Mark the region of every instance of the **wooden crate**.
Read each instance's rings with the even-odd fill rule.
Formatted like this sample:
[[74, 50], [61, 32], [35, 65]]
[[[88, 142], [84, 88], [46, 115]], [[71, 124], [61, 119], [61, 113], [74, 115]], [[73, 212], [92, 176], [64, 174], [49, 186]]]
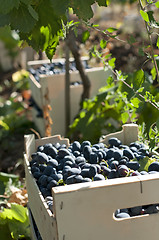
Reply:
[[[53, 121], [52, 130], [52, 135], [59, 134], [65, 136], [66, 131], [65, 126], [65, 109], [66, 111], [65, 102], [65, 73], [55, 74], [51, 76], [41, 75], [38, 83], [32, 74], [30, 74], [29, 82], [32, 93], [32, 96], [38, 106], [43, 110], [46, 104], [50, 103], [52, 109], [50, 113], [50, 116]], [[108, 76], [113, 74], [109, 71], [104, 71], [103, 67], [96, 67], [95, 68], [91, 68], [85, 70], [91, 82], [90, 97], [95, 96], [98, 92], [99, 88], [106, 85], [106, 80]], [[80, 105], [79, 105], [83, 88], [82, 84], [80, 85], [70, 85], [70, 122], [72, 123], [80, 108]], [[33, 120], [37, 126], [41, 136], [45, 136], [45, 131], [46, 121], [42, 119], [37, 118], [35, 113], [35, 109], [33, 109]], [[70, 72], [70, 83], [78, 82], [82, 82], [78, 71], [73, 71], [75, 72]], [[33, 67], [39, 66], [45, 63], [48, 63], [48, 60], [40, 60], [38, 61], [32, 61], [28, 62], [28, 68]], [[64, 62], [64, 59], [56, 59], [52, 61], [59, 62], [57, 61]], [[84, 60], [88, 58], [82, 58]], [[70, 61], [74, 61], [71, 58]], [[47, 100], [45, 96], [47, 96]]]
[[[116, 210], [126, 208], [151, 204], [159, 203], [159, 192], [158, 188], [159, 184], [159, 174], [153, 174], [113, 179], [108, 180], [83, 183], [61, 186], [52, 188], [52, 195], [54, 200], [53, 209], [54, 214], [48, 209], [47, 205], [36, 184], [29, 167], [30, 154], [36, 151], [37, 146], [48, 143], [62, 142], [69, 146], [69, 139], [61, 139], [60, 136], [56, 136], [45, 138], [35, 140], [34, 135], [25, 135], [25, 152], [24, 156], [25, 162], [26, 182], [29, 200], [29, 205], [43, 240], [97, 240], [106, 239], [113, 240], [117, 239], [128, 240], [144, 240], [158, 240], [159, 232], [159, 213], [153, 214], [148, 214], [122, 219], [116, 219], [114, 214]], [[129, 144], [130, 140], [135, 142], [138, 138], [138, 128], [136, 124], [126, 124], [120, 132], [110, 135], [112, 136], [118, 136], [119, 139], [123, 141], [123, 144]], [[106, 143], [108, 138], [106, 137]]]

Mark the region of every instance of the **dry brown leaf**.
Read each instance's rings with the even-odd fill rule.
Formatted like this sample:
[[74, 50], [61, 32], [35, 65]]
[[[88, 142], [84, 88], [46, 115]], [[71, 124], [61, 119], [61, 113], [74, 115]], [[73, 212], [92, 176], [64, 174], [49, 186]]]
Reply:
[[26, 189], [19, 189], [17, 190], [12, 192], [11, 196], [9, 198], [8, 203], [15, 203], [25, 206], [27, 204], [28, 200], [28, 195]]

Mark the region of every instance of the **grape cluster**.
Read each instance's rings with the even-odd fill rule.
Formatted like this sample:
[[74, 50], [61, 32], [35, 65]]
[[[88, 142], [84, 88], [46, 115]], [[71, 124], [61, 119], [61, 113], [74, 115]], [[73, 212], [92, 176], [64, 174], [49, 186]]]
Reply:
[[[39, 83], [40, 76], [41, 74], [46, 75], [51, 75], [65, 73], [65, 63], [63, 62], [55, 62], [57, 63], [53, 62], [55, 63], [52, 63], [48, 64], [50, 63], [43, 64], [35, 69], [32, 67], [30, 67], [28, 71], [33, 75], [37, 82], [38, 81]], [[76, 70], [76, 65], [74, 61], [70, 62], [70, 71], [76, 71], [77, 69]], [[87, 61], [85, 60], [83, 60], [82, 63], [85, 69], [86, 69], [90, 68]], [[75, 84], [81, 84], [81, 81], [80, 83], [76, 82]]]
[[[42, 194], [46, 200], [51, 210], [53, 205], [52, 200], [51, 188], [67, 184], [74, 184], [79, 183], [113, 179], [114, 178], [134, 176], [156, 173], [159, 172], [159, 159], [155, 156], [150, 153], [144, 144], [136, 142], [131, 143], [129, 146], [125, 145], [118, 139], [113, 137], [109, 139], [107, 147], [104, 143], [99, 143], [93, 144], [89, 141], [83, 141], [82, 143], [75, 141], [68, 146], [67, 148], [65, 144], [56, 143], [56, 144], [47, 143], [38, 147], [36, 152], [31, 155], [32, 159], [30, 162], [31, 171]], [[148, 171], [139, 171], [140, 167], [140, 161], [146, 157], [151, 158], [152, 162], [149, 166]], [[123, 212], [116, 213], [117, 218], [123, 214]], [[129, 214], [126, 211], [125, 214]]]

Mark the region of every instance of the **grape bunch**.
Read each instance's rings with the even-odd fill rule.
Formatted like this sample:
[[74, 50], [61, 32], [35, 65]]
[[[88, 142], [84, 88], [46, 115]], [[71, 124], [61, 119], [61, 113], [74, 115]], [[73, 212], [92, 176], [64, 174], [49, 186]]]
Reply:
[[[61, 61], [62, 62], [58, 61], [60, 62], [48, 63], [43, 64], [35, 69], [32, 67], [31, 67], [27, 70], [33, 75], [37, 82], [38, 80], [38, 83], [40, 79], [40, 75], [48, 75], [46, 76], [57, 74], [65, 73], [65, 63]], [[76, 71], [77, 69], [76, 70], [76, 65], [74, 61], [70, 62], [70, 71]], [[88, 64], [87, 60], [83, 60], [82, 63], [85, 69], [86, 69], [90, 68]], [[82, 84], [78, 82], [77, 82], [74, 84]]]
[[[53, 201], [51, 191], [52, 188], [57, 186], [104, 180], [114, 179], [115, 178], [135, 176], [155, 173], [159, 173], [159, 159], [156, 155], [152, 155], [143, 143], [135, 142], [131, 143], [129, 146], [125, 145], [117, 138], [113, 137], [108, 140], [108, 146], [105, 144], [100, 142], [92, 145], [91, 142], [86, 140], [81, 143], [79, 141], [75, 141], [67, 147], [65, 144], [56, 143], [56, 144], [47, 143], [38, 147], [36, 152], [32, 154], [30, 163], [31, 171], [43, 196], [46, 200], [50, 209], [52, 209]], [[151, 159], [151, 163], [148, 168], [148, 172], [144, 170], [140, 171], [140, 162], [146, 158]], [[128, 215], [128, 210], [124, 213], [118, 210], [115, 215], [120, 218], [123, 214]], [[132, 215], [130, 211], [129, 215]]]

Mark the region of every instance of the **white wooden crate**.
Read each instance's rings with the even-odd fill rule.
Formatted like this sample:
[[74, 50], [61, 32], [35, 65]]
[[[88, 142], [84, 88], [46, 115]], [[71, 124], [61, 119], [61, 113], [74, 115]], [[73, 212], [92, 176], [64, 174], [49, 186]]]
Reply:
[[[100, 240], [105, 239], [114, 240], [118, 239], [127, 240], [144, 240], [158, 240], [159, 232], [159, 213], [153, 214], [148, 214], [122, 219], [116, 219], [114, 214], [117, 209], [120, 209], [157, 203], [159, 203], [159, 192], [158, 188], [159, 184], [159, 174], [153, 174], [113, 179], [69, 185], [61, 186], [52, 188], [52, 195], [54, 200], [53, 209], [54, 214], [49, 210], [41, 194], [31, 173], [29, 165], [30, 154], [36, 151], [37, 146], [50, 142], [53, 143], [62, 141], [67, 145], [69, 145], [69, 139], [60, 139], [60, 136], [56, 136], [45, 138], [35, 140], [34, 135], [27, 135], [25, 138], [25, 155], [24, 153], [25, 163], [26, 181], [30, 207], [34, 218], [43, 240]], [[137, 134], [138, 129], [136, 124], [123, 125], [123, 130], [118, 133], [112, 134], [111, 137], [118, 134], [118, 138], [123, 141], [123, 144], [129, 144], [129, 136], [131, 136], [131, 141], [136, 141], [138, 137]]]
[[[53, 121], [52, 130], [52, 135], [59, 134], [65, 136], [66, 132], [65, 125], [65, 109], [66, 111], [65, 102], [65, 73], [55, 74], [51, 76], [41, 75], [38, 83], [35, 78], [30, 74], [29, 82], [32, 93], [32, 96], [38, 106], [43, 110], [44, 106], [48, 103], [45, 98], [46, 94], [53, 110], [50, 112], [50, 116]], [[91, 97], [95, 96], [98, 92], [99, 88], [106, 85], [106, 79], [113, 74], [109, 71], [104, 71], [103, 67], [93, 67], [95, 68], [86, 69], [85, 71], [89, 78], [91, 83], [90, 96]], [[79, 105], [83, 89], [83, 85], [70, 85], [70, 122], [72, 123], [80, 108], [80, 105]], [[33, 113], [33, 119], [41, 135], [41, 136], [45, 136], [45, 120], [39, 119], [37, 118], [35, 113]], [[70, 72], [70, 83], [77, 82], [82, 82], [78, 71], [73, 71], [75, 72]], [[44, 64], [45, 63], [49, 63], [48, 60], [43, 60], [39, 61], [32, 61], [28, 62], [28, 68]], [[64, 59], [56, 59], [53, 61], [57, 62], [59, 61], [64, 62]], [[88, 58], [82, 58], [83, 60]], [[72, 61], [72, 59], [69, 60]]]

